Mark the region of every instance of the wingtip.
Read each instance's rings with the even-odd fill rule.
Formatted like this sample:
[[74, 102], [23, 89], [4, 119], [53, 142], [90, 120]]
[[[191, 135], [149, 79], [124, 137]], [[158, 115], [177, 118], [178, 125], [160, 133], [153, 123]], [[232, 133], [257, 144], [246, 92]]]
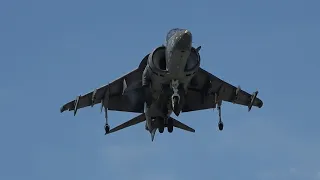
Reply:
[[65, 107], [63, 105], [60, 109], [60, 113], [63, 113], [65, 111]]

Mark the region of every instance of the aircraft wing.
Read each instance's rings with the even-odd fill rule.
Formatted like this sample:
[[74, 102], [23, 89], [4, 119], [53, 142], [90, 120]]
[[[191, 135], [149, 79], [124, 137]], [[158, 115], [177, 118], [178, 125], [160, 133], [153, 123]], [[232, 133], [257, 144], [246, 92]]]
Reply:
[[188, 94], [186, 100], [185, 106], [183, 107], [182, 112], [186, 112], [207, 109], [216, 107], [216, 101], [226, 101], [245, 106], [249, 106], [249, 111], [253, 105], [254, 106], [261, 108], [263, 103], [260, 99], [256, 97], [258, 93], [250, 94], [222, 80], [201, 68], [200, 68], [191, 83], [188, 89]]
[[135, 101], [135, 104], [132, 104], [132, 102], [128, 96], [124, 95], [127, 91], [137, 88], [141, 87], [141, 82], [142, 72], [141, 68], [138, 68], [106, 85], [103, 86], [84, 95], [80, 95], [73, 100], [67, 103], [61, 107], [60, 111], [63, 112], [67, 110], [72, 111], [70, 110], [75, 110], [74, 113], [79, 109], [97, 104], [103, 102], [104, 107], [108, 107], [109, 110], [121, 111], [130, 112], [143, 113], [143, 103], [139, 103], [139, 101]]

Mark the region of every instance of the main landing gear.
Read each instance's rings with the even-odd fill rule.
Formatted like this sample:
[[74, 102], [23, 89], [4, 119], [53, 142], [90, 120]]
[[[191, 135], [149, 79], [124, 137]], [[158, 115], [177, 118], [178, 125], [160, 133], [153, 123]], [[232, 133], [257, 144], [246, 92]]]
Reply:
[[170, 118], [168, 118], [167, 121], [167, 129], [169, 133], [172, 133], [173, 131], [173, 120]]
[[161, 117], [156, 118], [157, 120], [158, 125], [158, 129], [159, 133], [163, 133], [165, 128], [165, 119]]
[[[151, 120], [152, 122], [150, 123], [152, 123], [151, 127], [152, 129], [157, 128], [159, 132], [159, 133], [163, 133], [165, 129], [166, 126], [169, 133], [171, 133], [173, 132], [173, 120], [170, 118], [166, 119], [161, 117], [157, 117]], [[150, 131], [148, 127], [147, 123], [146, 121], [145, 128], [148, 131]], [[104, 126], [107, 127], [107, 126], [108, 125]]]
[[159, 133], [163, 133], [164, 131], [164, 126], [160, 126], [159, 129]]
[[162, 118], [159, 118], [159, 128], [158, 126], [159, 133], [163, 133], [165, 128], [166, 127], [167, 127], [167, 131], [170, 133], [174, 132], [173, 131], [173, 127], [174, 129], [173, 124], [173, 120], [170, 118], [166, 119]]

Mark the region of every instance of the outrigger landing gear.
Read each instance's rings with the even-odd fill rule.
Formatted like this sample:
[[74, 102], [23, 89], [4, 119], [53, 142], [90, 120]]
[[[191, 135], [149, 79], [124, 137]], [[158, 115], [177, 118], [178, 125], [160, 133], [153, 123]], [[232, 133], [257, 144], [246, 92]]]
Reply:
[[106, 120], [104, 128], [105, 130], [105, 135], [109, 133], [110, 131], [110, 127], [108, 123], [108, 119], [107, 108], [105, 108], [105, 120]]
[[218, 107], [217, 107], [219, 115], [219, 119], [218, 126], [219, 130], [222, 131], [224, 126], [224, 125], [221, 119], [222, 119], [221, 116], [221, 106], [222, 102], [220, 100], [218, 103]]
[[109, 95], [109, 88], [107, 88], [104, 98], [101, 101], [101, 113], [103, 108], [104, 108], [105, 114], [105, 120], [106, 120], [104, 128], [105, 132], [105, 135], [109, 134], [110, 130], [110, 127], [108, 123], [108, 111]]
[[107, 124], [106, 123], [104, 127], [105, 131], [105, 135], [109, 133], [110, 131], [110, 126]]

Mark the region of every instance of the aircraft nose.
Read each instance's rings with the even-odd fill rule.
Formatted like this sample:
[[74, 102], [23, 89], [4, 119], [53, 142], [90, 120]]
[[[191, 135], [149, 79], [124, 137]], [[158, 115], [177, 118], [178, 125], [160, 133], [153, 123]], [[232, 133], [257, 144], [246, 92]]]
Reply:
[[182, 32], [178, 38], [177, 47], [176, 45], [177, 49], [184, 50], [189, 50], [191, 48], [192, 42], [192, 35], [190, 31], [186, 30], [183, 32]]
[[192, 35], [191, 32], [187, 30], [185, 30], [183, 34], [189, 36], [191, 39]]

